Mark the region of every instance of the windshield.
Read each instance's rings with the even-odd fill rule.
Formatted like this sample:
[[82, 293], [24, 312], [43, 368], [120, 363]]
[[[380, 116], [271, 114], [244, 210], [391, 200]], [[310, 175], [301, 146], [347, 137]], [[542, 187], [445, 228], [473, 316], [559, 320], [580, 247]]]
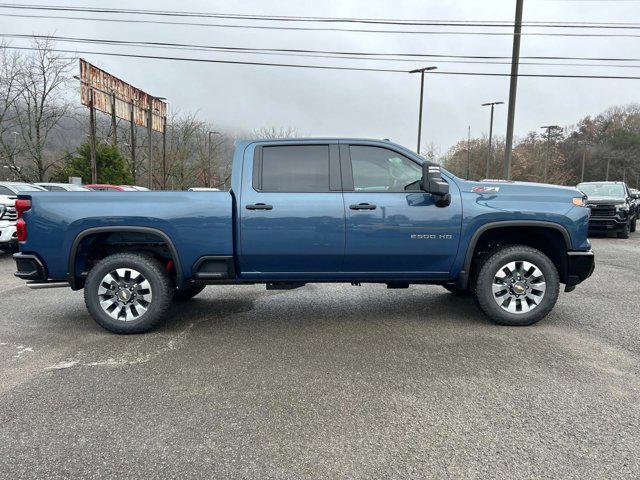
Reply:
[[622, 184], [600, 183], [588, 183], [584, 184], [580, 184], [576, 187], [589, 197], [603, 197], [624, 198], [626, 197], [625, 190]]
[[83, 186], [71, 184], [70, 183], [67, 187], [69, 191], [89, 191], [91, 190]]

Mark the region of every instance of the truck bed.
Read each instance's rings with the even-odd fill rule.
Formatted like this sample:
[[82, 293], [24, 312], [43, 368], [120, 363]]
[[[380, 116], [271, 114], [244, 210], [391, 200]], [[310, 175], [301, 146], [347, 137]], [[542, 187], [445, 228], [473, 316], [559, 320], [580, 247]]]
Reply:
[[28, 235], [20, 248], [23, 253], [36, 252], [46, 265], [49, 279], [66, 279], [69, 268], [69, 257], [75, 239], [83, 232], [90, 229], [127, 226], [156, 229], [166, 235], [174, 243], [185, 278], [191, 276], [191, 266], [201, 257], [207, 255], [233, 256], [233, 201], [230, 192], [175, 192], [36, 192], [19, 197], [31, 200], [31, 209], [25, 213]]

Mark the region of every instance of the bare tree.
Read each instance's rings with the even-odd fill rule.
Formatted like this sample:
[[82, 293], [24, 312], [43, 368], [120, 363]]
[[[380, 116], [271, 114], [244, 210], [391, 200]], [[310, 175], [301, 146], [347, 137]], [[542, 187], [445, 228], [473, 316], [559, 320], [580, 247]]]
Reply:
[[2, 160], [0, 167], [5, 177], [19, 177], [20, 169], [16, 163], [18, 151], [16, 124], [15, 106], [21, 92], [20, 76], [22, 59], [17, 52], [9, 50], [5, 44], [0, 44], [0, 156]]
[[292, 126], [278, 128], [274, 127], [264, 127], [257, 129], [252, 132], [252, 137], [258, 139], [278, 139], [295, 138], [299, 136], [297, 129]]
[[178, 112], [174, 112], [168, 121], [167, 134], [166, 156], [167, 160], [167, 181], [171, 184], [172, 188], [183, 190], [193, 185], [196, 170], [194, 158], [194, 153], [197, 149], [199, 143], [198, 138], [202, 128], [201, 122], [196, 118], [195, 114], [180, 115]]
[[42, 182], [50, 168], [60, 161], [62, 157], [51, 153], [45, 155], [45, 149], [52, 134], [61, 120], [70, 111], [70, 103], [64, 100], [64, 94], [71, 78], [71, 69], [76, 60], [60, 56], [53, 51], [54, 45], [50, 39], [36, 39], [33, 43], [36, 49], [34, 54], [27, 57], [22, 65], [20, 76], [20, 94], [15, 106], [17, 128], [21, 138], [22, 149], [28, 172], [28, 176]]

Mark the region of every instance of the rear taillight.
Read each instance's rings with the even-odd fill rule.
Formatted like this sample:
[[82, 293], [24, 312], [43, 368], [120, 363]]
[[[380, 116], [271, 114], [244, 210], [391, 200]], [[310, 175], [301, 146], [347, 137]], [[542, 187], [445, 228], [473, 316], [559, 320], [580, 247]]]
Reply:
[[16, 227], [17, 239], [21, 242], [26, 241], [27, 234], [26, 229], [26, 225], [25, 220], [21, 218], [16, 221]]
[[23, 214], [31, 208], [31, 201], [27, 199], [17, 199], [15, 202], [15, 207], [17, 215], [16, 228], [17, 237], [19, 242], [27, 241], [27, 236], [26, 224], [23, 218]]
[[23, 213], [27, 211], [31, 208], [31, 201], [27, 199], [17, 199], [15, 202], [15, 207], [17, 214], [17, 218], [19, 219], [23, 217]]

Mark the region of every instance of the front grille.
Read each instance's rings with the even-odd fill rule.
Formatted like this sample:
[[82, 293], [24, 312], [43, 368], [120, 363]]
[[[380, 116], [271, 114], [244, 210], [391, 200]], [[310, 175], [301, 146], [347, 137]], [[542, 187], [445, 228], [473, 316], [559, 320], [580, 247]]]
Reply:
[[592, 205], [590, 207], [591, 211], [591, 215], [595, 217], [614, 217], [616, 214], [616, 210], [614, 206], [608, 205]]
[[17, 213], [14, 206], [7, 206], [4, 211], [0, 216], [0, 220], [6, 220], [13, 221], [17, 220]]

